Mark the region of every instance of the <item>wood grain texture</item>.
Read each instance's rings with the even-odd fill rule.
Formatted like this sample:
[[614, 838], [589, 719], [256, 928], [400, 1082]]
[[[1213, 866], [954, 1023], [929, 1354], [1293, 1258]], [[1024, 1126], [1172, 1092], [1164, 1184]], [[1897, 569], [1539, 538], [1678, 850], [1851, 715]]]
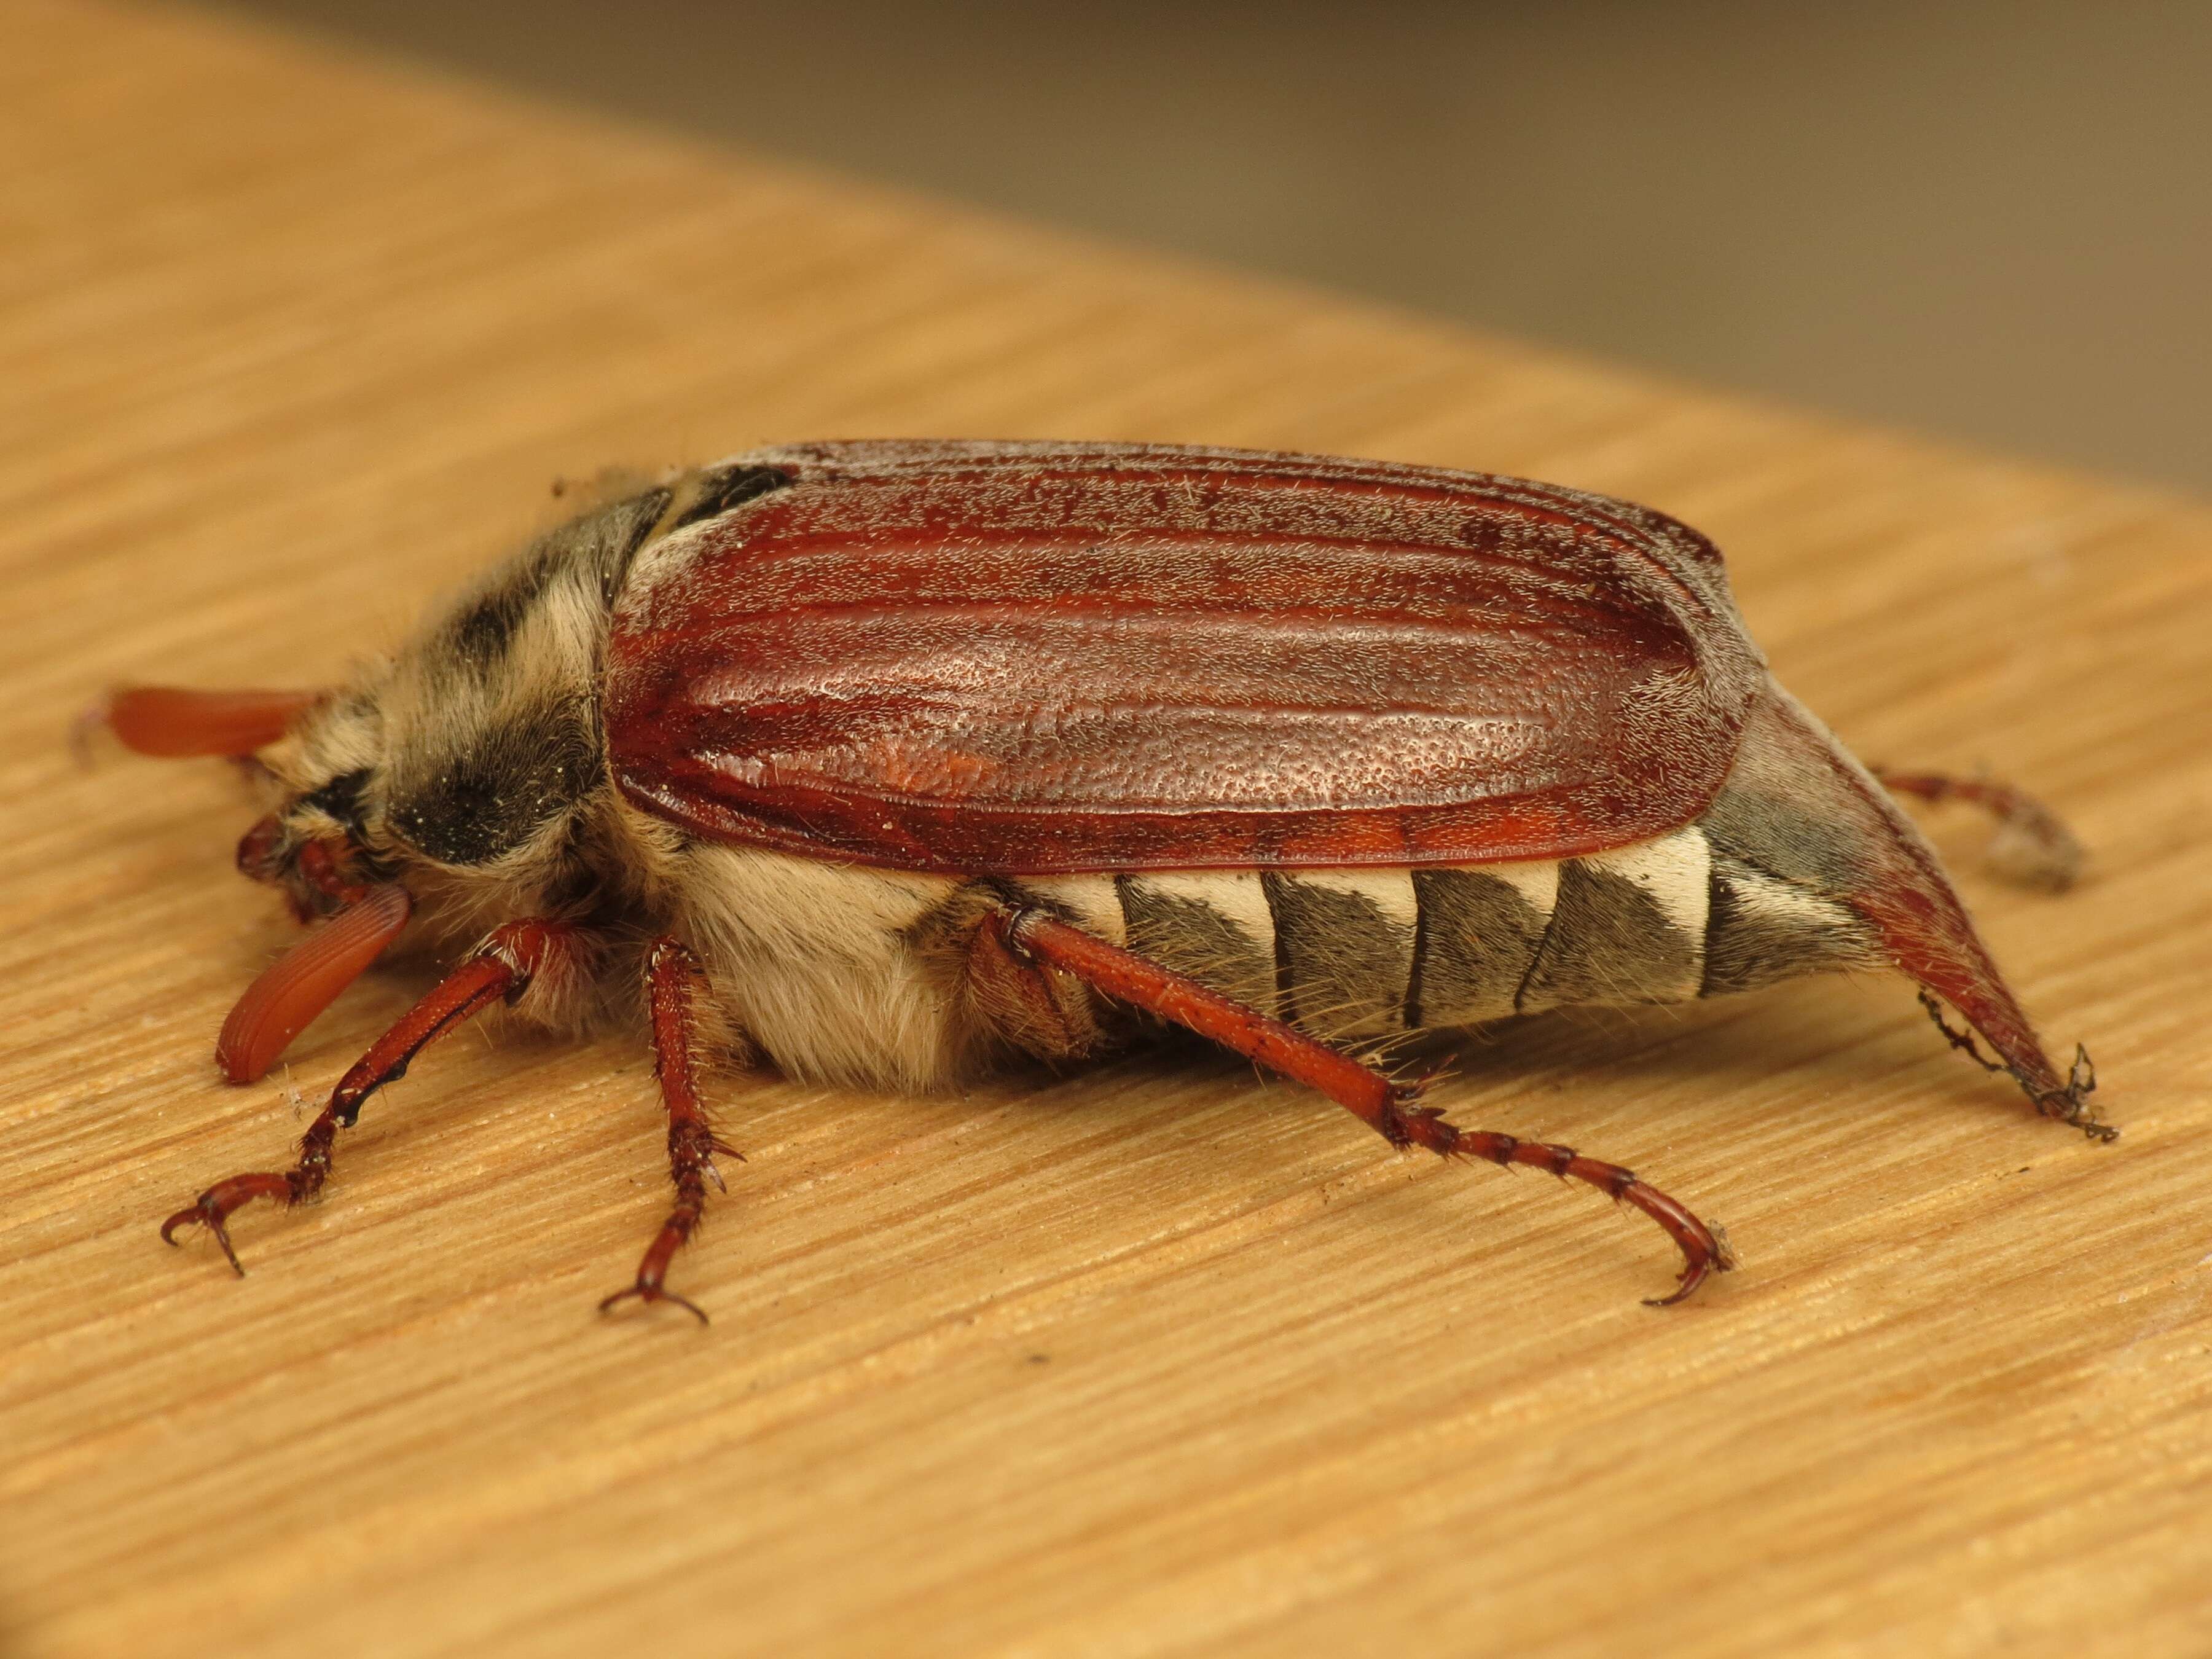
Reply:
[[[28, 1656], [661, 1652], [2201, 1653], [2212, 1644], [2212, 1075], [2206, 1026], [2212, 893], [2212, 514], [2168, 499], [1709, 397], [1334, 301], [1153, 262], [338, 60], [195, 16], [27, 1], [0, 22], [0, 548], [11, 596], [0, 719], [0, 980], [1, 1644]], [[1531, 1021], [1473, 1047], [1442, 1097], [1461, 1122], [1566, 1141], [1631, 1164], [1728, 1222], [1747, 1267], [1668, 1315], [1638, 1306], [1668, 1272], [1650, 1230], [1554, 1182], [1397, 1157], [1330, 1105], [1204, 1055], [1172, 1054], [914, 1102], [736, 1077], [712, 1089], [720, 1129], [749, 1155], [678, 1273], [716, 1318], [594, 1317], [665, 1209], [660, 1127], [646, 1055], [626, 1044], [459, 1040], [372, 1104], [318, 1208], [240, 1218], [243, 1283], [203, 1243], [165, 1251], [154, 1225], [214, 1176], [269, 1164], [301, 1127], [279, 1087], [218, 1085], [208, 1054], [224, 1008], [289, 930], [228, 866], [242, 804], [220, 765], [68, 760], [67, 720], [102, 683], [306, 684], [548, 515], [547, 482], [791, 438], [903, 434], [1165, 439], [1357, 453], [1534, 475], [1650, 501], [1715, 536], [1778, 675], [1871, 759], [2002, 769], [2062, 804], [2095, 853], [2090, 884], [2058, 902], [1965, 880], [1994, 947], [2054, 1041], [2088, 1041], [2125, 1139], [2094, 1149], [1942, 1049], [1900, 981], [1818, 983], [1683, 1013]], [[359, 986], [299, 1046], [292, 1075], [316, 1095], [424, 981], [397, 970]], [[1973, 825], [1942, 816], [1938, 838], [1970, 866]]]

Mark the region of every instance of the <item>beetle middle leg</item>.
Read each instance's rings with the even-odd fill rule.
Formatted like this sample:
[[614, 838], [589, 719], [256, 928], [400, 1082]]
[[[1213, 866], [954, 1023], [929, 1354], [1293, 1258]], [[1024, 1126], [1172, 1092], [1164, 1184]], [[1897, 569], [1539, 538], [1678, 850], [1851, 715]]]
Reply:
[[337, 1128], [352, 1127], [367, 1099], [380, 1088], [403, 1077], [414, 1057], [428, 1044], [498, 1001], [514, 1002], [538, 981], [571, 978], [580, 966], [584, 949], [579, 931], [566, 922], [538, 917], [505, 924], [386, 1032], [343, 1076], [301, 1141], [299, 1158], [291, 1170], [239, 1174], [215, 1183], [190, 1206], [167, 1218], [160, 1230], [164, 1242], [175, 1244], [178, 1229], [204, 1224], [211, 1231], [236, 1273], [245, 1273], [228, 1233], [228, 1217], [254, 1199], [269, 1198], [289, 1207], [317, 1198], [331, 1175]]
[[1419, 1146], [1443, 1156], [1482, 1158], [1504, 1167], [1520, 1164], [1591, 1185], [1650, 1217], [1670, 1237], [1683, 1255], [1676, 1290], [1650, 1305], [1668, 1305], [1688, 1297], [1712, 1272], [1729, 1270], [1735, 1263], [1722, 1236], [1684, 1206], [1623, 1167], [1587, 1157], [1562, 1146], [1524, 1140], [1500, 1132], [1462, 1131], [1445, 1121], [1439, 1110], [1419, 1104], [1419, 1086], [1395, 1082], [1376, 1069], [1278, 1020], [1143, 957], [1105, 942], [1038, 909], [1008, 907], [986, 914], [977, 927], [986, 939], [1016, 959], [1060, 970], [1103, 994], [1173, 1022], [1328, 1095], [1398, 1146]]
[[708, 1316], [696, 1304], [665, 1288], [665, 1275], [675, 1255], [691, 1238], [704, 1214], [708, 1180], [720, 1191], [727, 1191], [712, 1160], [717, 1152], [743, 1160], [744, 1155], [715, 1137], [696, 1086], [702, 1005], [700, 970], [690, 951], [672, 937], [657, 941], [647, 962], [647, 985], [657, 1076], [668, 1116], [667, 1152], [677, 1201], [642, 1258], [633, 1284], [605, 1297], [599, 1305], [603, 1314], [630, 1297], [647, 1303], [667, 1302], [684, 1308], [705, 1325]]

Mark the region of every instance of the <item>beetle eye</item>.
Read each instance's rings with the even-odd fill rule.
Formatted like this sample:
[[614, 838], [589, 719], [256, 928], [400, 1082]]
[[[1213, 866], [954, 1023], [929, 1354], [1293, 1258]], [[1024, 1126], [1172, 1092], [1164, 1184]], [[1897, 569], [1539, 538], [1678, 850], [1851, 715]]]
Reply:
[[295, 807], [320, 811], [337, 822], [354, 842], [361, 839], [363, 828], [362, 793], [370, 775], [365, 768], [338, 775], [319, 787], [299, 797]]

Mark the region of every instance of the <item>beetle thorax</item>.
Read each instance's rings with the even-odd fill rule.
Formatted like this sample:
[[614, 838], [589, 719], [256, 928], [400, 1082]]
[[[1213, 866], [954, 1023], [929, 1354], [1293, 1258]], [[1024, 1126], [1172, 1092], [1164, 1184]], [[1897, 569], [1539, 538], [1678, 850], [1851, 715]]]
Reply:
[[309, 712], [284, 742], [264, 754], [277, 799], [261, 872], [286, 883], [311, 910], [329, 908], [329, 890], [317, 890], [316, 860], [334, 861], [349, 879], [398, 881], [415, 897], [416, 916], [433, 937], [462, 939], [517, 915], [559, 915], [610, 921], [638, 920], [652, 860], [629, 843], [636, 833], [611, 800], [597, 701], [611, 602], [629, 559], [665, 509], [664, 491], [605, 507], [550, 533], [452, 600], [394, 654], [362, 665], [346, 687]]

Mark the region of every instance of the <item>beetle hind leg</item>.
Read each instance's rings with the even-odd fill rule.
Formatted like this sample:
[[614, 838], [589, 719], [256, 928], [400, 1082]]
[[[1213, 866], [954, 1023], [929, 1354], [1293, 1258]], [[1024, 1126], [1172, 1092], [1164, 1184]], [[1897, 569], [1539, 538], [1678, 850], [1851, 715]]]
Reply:
[[647, 982], [657, 1077], [668, 1117], [667, 1151], [676, 1201], [641, 1259], [633, 1283], [603, 1299], [598, 1306], [603, 1314], [629, 1300], [673, 1304], [692, 1314], [702, 1326], [710, 1322], [703, 1309], [665, 1287], [665, 1274], [676, 1254], [692, 1238], [703, 1218], [708, 1181], [720, 1191], [727, 1191], [712, 1159], [718, 1152], [743, 1161], [743, 1153], [716, 1138], [696, 1085], [702, 1012], [700, 970], [692, 954], [672, 937], [658, 940], [647, 959]]
[[2079, 879], [2087, 856], [2082, 845], [2060, 817], [2039, 800], [2011, 785], [1984, 778], [1962, 778], [1942, 774], [1906, 772], [1879, 766], [1869, 769], [1891, 793], [1936, 803], [1953, 799], [1978, 807], [1994, 819], [1996, 828], [1984, 857], [1993, 872], [2015, 884], [2054, 892], [2067, 890]]
[[1419, 1146], [1448, 1158], [1479, 1158], [1505, 1167], [1527, 1165], [1589, 1185], [1641, 1212], [1666, 1231], [1682, 1255], [1676, 1290], [1650, 1305], [1668, 1305], [1687, 1297], [1713, 1273], [1730, 1270], [1735, 1261], [1720, 1231], [1626, 1168], [1584, 1156], [1570, 1148], [1492, 1132], [1460, 1130], [1419, 1101], [1423, 1084], [1398, 1082], [1298, 1030], [1132, 951], [1113, 945], [1037, 909], [1009, 908], [984, 915], [978, 927], [988, 947], [1019, 962], [1057, 970], [1106, 994], [1182, 1026], [1329, 1096], [1397, 1146]]
[[988, 914], [984, 921], [968, 929], [962, 980], [970, 1013], [986, 1030], [1024, 1054], [1048, 1063], [1079, 1059], [1098, 1051], [1106, 1040], [1086, 985], [1077, 976], [1053, 970], [1030, 953], [1012, 945], [1004, 926], [993, 925]]

